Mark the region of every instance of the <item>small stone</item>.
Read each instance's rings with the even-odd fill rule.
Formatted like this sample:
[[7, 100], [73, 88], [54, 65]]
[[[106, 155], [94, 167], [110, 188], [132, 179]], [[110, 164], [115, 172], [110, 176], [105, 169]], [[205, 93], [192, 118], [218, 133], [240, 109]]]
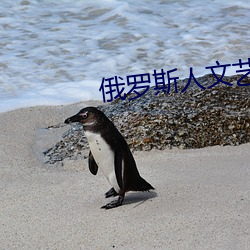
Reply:
[[178, 136], [182, 136], [186, 134], [186, 132], [182, 130], [181, 131], [180, 130], [178, 134], [180, 135]]

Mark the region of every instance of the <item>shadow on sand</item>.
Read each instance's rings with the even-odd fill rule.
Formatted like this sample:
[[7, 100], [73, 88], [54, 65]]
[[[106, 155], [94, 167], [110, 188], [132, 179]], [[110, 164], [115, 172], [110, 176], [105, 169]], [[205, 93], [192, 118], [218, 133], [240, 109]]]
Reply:
[[147, 191], [143, 192], [135, 192], [127, 193], [125, 197], [123, 205], [134, 204], [134, 208], [142, 204], [148, 200], [157, 197], [157, 193], [154, 191]]

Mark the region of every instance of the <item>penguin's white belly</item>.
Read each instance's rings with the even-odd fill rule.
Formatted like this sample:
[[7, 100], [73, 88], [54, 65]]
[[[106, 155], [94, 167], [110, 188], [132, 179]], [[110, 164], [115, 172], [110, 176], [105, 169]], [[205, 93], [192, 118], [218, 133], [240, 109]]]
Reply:
[[120, 189], [116, 178], [114, 160], [114, 153], [113, 151], [103, 138], [99, 134], [86, 131], [85, 134], [87, 138], [90, 148], [91, 151], [96, 163], [103, 173], [104, 175], [108, 180], [112, 187], [114, 187], [115, 190], [118, 194]]

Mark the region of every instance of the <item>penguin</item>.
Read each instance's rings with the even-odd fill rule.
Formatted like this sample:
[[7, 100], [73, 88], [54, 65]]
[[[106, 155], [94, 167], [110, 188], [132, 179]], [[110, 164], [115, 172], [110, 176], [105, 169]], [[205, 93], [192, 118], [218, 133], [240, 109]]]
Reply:
[[104, 209], [111, 209], [122, 205], [125, 197], [125, 193], [129, 191], [147, 191], [155, 189], [148, 182], [141, 177], [137, 168], [136, 163], [127, 143], [125, 139], [113, 124], [102, 111], [94, 107], [86, 107], [81, 110], [75, 115], [65, 120], [66, 124], [77, 122], [81, 124], [88, 142], [90, 149], [88, 161], [89, 169], [92, 174], [96, 176], [99, 167], [112, 187], [109, 191], [105, 193], [105, 198], [118, 196], [118, 199], [111, 202], [101, 207]]

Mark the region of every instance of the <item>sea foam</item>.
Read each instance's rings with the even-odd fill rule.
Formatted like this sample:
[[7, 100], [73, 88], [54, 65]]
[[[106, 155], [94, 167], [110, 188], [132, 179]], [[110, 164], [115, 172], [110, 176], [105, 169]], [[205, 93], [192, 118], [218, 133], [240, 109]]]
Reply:
[[[102, 99], [102, 94], [99, 90], [103, 77], [108, 78], [119, 76], [125, 79], [127, 75], [148, 73], [153, 74], [154, 70], [162, 70], [166, 71], [177, 68], [176, 77], [187, 78], [191, 66], [196, 77], [212, 72], [204, 67], [215, 65], [217, 60], [222, 64], [230, 64], [237, 63], [240, 58], [246, 62], [249, 55], [250, 34], [249, 25], [249, 16], [250, 4], [245, 1], [211, 0], [200, 1], [196, 0], [184, 1], [180, 0], [174, 1], [161, 0], [151, 1], [126, 1], [104, 0], [93, 1], [77, 0], [73, 2], [68, 0], [60, 1], [42, 0], [38, 1], [12, 1], [2, 0], [0, 8], [0, 69], [1, 73], [0, 88], [0, 112], [37, 105], [58, 105], [93, 99]], [[227, 68], [226, 75], [234, 75], [239, 68], [231, 66]], [[222, 69], [217, 69], [217, 73], [222, 73]]]

